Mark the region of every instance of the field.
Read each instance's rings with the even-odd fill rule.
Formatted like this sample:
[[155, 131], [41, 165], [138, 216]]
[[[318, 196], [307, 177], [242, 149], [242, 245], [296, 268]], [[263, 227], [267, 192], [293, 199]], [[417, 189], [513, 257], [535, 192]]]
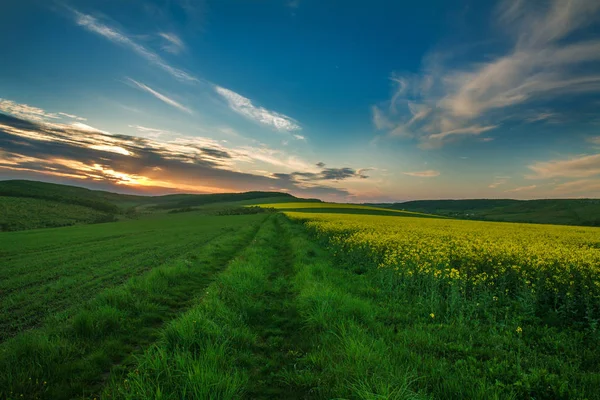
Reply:
[[208, 194], [178, 194], [158, 196], [149, 196], [129, 195], [93, 190], [72, 186], [25, 180], [0, 181], [0, 231], [17, 231], [30, 229], [110, 222], [120, 220], [132, 220], [152, 214], [198, 211], [208, 215], [235, 213], [229, 211], [236, 208], [238, 213], [241, 207], [260, 203], [297, 202], [320, 202], [320, 200], [297, 198], [287, 193], [273, 192], [259, 192]]
[[[600, 363], [597, 356], [600, 345], [600, 236], [598, 228], [464, 221], [366, 206], [303, 202], [276, 202], [263, 204], [266, 212], [243, 215], [227, 198], [211, 205], [212, 215], [192, 205], [159, 210], [116, 222], [0, 233], [0, 399], [370, 399], [600, 399]], [[256, 198], [236, 201], [234, 205], [255, 205]]]
[[592, 226], [600, 226], [600, 199], [552, 199], [530, 200], [494, 199], [468, 199], [466, 200], [421, 200], [390, 204], [381, 204], [377, 206], [394, 209], [427, 213], [447, 216], [455, 218], [493, 221], [514, 222]]

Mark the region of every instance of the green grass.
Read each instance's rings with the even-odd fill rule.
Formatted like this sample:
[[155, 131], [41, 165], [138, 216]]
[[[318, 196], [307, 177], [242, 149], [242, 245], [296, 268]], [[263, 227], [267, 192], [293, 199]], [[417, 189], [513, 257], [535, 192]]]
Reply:
[[439, 216], [427, 214], [414, 212], [395, 210], [387, 208], [368, 206], [356, 204], [333, 203], [299, 202], [284, 202], [280, 203], [265, 203], [257, 204], [258, 206], [272, 208], [282, 211], [289, 211], [313, 213], [336, 213], [359, 214], [378, 215], [401, 216], [436, 218], [443, 218]]
[[20, 232], [0, 233], [0, 254], [3, 260], [0, 272], [0, 341], [25, 329], [37, 326], [49, 315], [59, 312], [89, 299], [102, 290], [122, 283], [133, 276], [141, 274], [169, 260], [196, 251], [214, 239], [238, 229], [256, 219], [252, 216], [234, 217], [206, 217], [193, 214], [105, 224]]
[[600, 226], [600, 199], [555, 199], [533, 200], [487, 199], [470, 199], [468, 200], [422, 200], [399, 203], [377, 205], [384, 207], [394, 209], [435, 214], [457, 218], [509, 222], [520, 222], [567, 225]]
[[[185, 213], [155, 213], [140, 219], [101, 224], [0, 233], [0, 399], [184, 399], [438, 399], [600, 399], [599, 332], [592, 321], [583, 328], [544, 325], [527, 308], [481, 296], [468, 298], [450, 290], [443, 290], [432, 281], [410, 279], [379, 268], [368, 251], [356, 252], [278, 213], [215, 216], [223, 202]], [[364, 213], [402, 217], [424, 215], [366, 206], [325, 203], [268, 203], [269, 208], [309, 212]], [[250, 206], [257, 199], [246, 199]]]
[[296, 342], [300, 331], [290, 302], [293, 298], [286, 275], [291, 272], [287, 239], [280, 226], [282, 218], [278, 216], [269, 219], [262, 227], [251, 246], [237, 256], [208, 289], [197, 305], [167, 326], [157, 343], [146, 351], [124, 379], [112, 382], [105, 390], [104, 397], [121, 399], [144, 398], [178, 399], [185, 398], [237, 399], [242, 398], [301, 398], [302, 390], [281, 380], [282, 369], [291, 368], [298, 355], [293, 351], [302, 345]]
[[321, 202], [316, 199], [299, 199], [287, 193], [277, 192], [258, 192], [207, 194], [178, 194], [159, 196], [150, 196], [128, 195], [88, 189], [80, 187], [24, 180], [0, 181], [0, 231], [12, 231], [116, 221], [118, 220], [144, 218], [151, 214], [186, 211], [196, 211], [209, 215], [222, 214], [228, 209], [268, 202], [276, 203], [293, 201], [302, 202]]
[[[68, 204], [47, 200], [28, 198], [0, 196], [0, 232], [5, 231], [14, 231], [41, 228], [68, 226], [78, 224], [86, 224], [106, 222], [110, 222], [115, 220], [115, 215], [99, 211], [92, 208], [73, 204]], [[32, 210], [37, 210], [33, 214]]]
[[[69, 280], [74, 282], [73, 286], [56, 291], [38, 290], [45, 296], [62, 298], [60, 292], [76, 294], [64, 300], [71, 304], [71, 309], [49, 308], [40, 320], [40, 328], [23, 332], [0, 345], [0, 398], [32, 398], [67, 399], [82, 395], [96, 395], [112, 370], [111, 376], [119, 374], [129, 355], [155, 339], [162, 323], [173, 318], [180, 312], [191, 305], [196, 297], [202, 295], [204, 288], [237, 252], [249, 243], [264, 215], [219, 217], [191, 220], [162, 221], [163, 230], [153, 232], [158, 238], [176, 237], [180, 241], [188, 237], [186, 249], [181, 248], [171, 257], [155, 264], [149, 272], [129, 279], [122, 285], [113, 284], [93, 297], [87, 289], [84, 295], [90, 299], [84, 302], [77, 284], [86, 287], [90, 272], [100, 266], [84, 266], [88, 275], [80, 274]], [[212, 237], [196, 238], [190, 228], [202, 232], [197, 226], [202, 223], [215, 231]], [[105, 247], [95, 248], [97, 253], [110, 253], [111, 240], [102, 242], [102, 236], [99, 241]], [[75, 239], [78, 228], [65, 228], [60, 232], [63, 240], [67, 230]], [[158, 259], [163, 248], [154, 252], [136, 250], [139, 255], [147, 253]], [[122, 271], [129, 264], [124, 257], [119, 262]], [[146, 229], [159, 227], [143, 220]], [[130, 223], [125, 229], [139, 233]], [[36, 298], [37, 292], [31, 292], [29, 297]], [[20, 259], [17, 264], [24, 267], [24, 260]], [[39, 237], [44, 231], [33, 231]], [[48, 249], [47, 242], [39, 248]], [[37, 243], [30, 243], [29, 247], [36, 247]], [[134, 234], [143, 243], [144, 238]], [[121, 230], [115, 227], [113, 234]], [[13, 313], [7, 313], [7, 317], [13, 317]], [[37, 282], [37, 288], [44, 285]], [[80, 247], [88, 248], [89, 243]], [[103, 271], [97, 271], [102, 277]]]
[[302, 376], [290, 374], [290, 382], [320, 385], [322, 391], [318, 398], [446, 398], [479, 399], [600, 399], [600, 365], [596, 356], [600, 343], [600, 333], [595, 322], [584, 328], [569, 325], [552, 327], [543, 323], [533, 314], [534, 305], [526, 299], [498, 301], [492, 295], [466, 296], [457, 290], [446, 290], [434, 279], [416, 279], [400, 275], [391, 269], [381, 270], [367, 249], [346, 249], [338, 238], [312, 232], [330, 249], [327, 255], [312, 242], [302, 238], [302, 231], [293, 234], [301, 255], [297, 262], [299, 272], [295, 282], [299, 291], [299, 307], [311, 332], [308, 336], [318, 340], [300, 367], [307, 372]]

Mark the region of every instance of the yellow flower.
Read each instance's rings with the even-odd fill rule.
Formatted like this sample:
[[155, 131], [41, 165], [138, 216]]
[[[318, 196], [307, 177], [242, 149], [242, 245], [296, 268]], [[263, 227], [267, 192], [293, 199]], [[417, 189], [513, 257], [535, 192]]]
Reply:
[[432, 319], [435, 318], [435, 314], [433, 313], [431, 313], [430, 316]]
[[519, 334], [522, 334], [522, 330], [523, 331], [521, 327], [520, 326], [516, 328], [516, 332]]

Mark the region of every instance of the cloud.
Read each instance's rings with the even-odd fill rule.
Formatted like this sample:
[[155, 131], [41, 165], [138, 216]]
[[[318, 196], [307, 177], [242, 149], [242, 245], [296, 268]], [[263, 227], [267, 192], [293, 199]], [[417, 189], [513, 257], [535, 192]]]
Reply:
[[[420, 147], [424, 149], [428, 149], [442, 147], [446, 143], [450, 141], [451, 137], [455, 137], [454, 138], [466, 135], [469, 136], [475, 136], [488, 131], [496, 128], [498, 126], [484, 126], [475, 125], [467, 127], [458, 128], [434, 134], [429, 135], [426, 141], [421, 143]], [[486, 142], [493, 140], [492, 138], [482, 138], [481, 140]]]
[[584, 179], [563, 183], [558, 185], [553, 189], [557, 192], [564, 193], [579, 193], [583, 192], [592, 193], [600, 193], [600, 179]]
[[575, 157], [564, 160], [554, 160], [543, 162], [537, 162], [527, 167], [535, 173], [525, 177], [529, 179], [569, 178], [583, 178], [600, 175], [600, 154], [594, 154]]
[[16, 117], [26, 119], [32, 121], [45, 121], [51, 119], [59, 119], [61, 118], [58, 114], [54, 113], [49, 113], [39, 108], [27, 105], [28, 104], [20, 104], [10, 100], [0, 98], [0, 111], [10, 114]]
[[530, 117], [525, 118], [525, 122], [531, 123], [550, 120], [555, 119], [558, 115], [557, 113], [549, 112], [541, 112], [530, 116]]
[[158, 92], [146, 85], [130, 78], [127, 78], [127, 80], [136, 86], [136, 87], [149, 93], [165, 103], [187, 113], [192, 114], [192, 110], [186, 107], [174, 100]]
[[518, 192], [531, 190], [536, 188], [538, 186], [536, 185], [531, 185], [529, 186], [525, 186], [519, 187], [512, 189], [503, 191], [506, 193], [517, 192]]
[[297, 140], [299, 140], [306, 141], [306, 137], [302, 135], [297, 134], [293, 134], [293, 137]]
[[302, 187], [314, 187], [315, 182], [332, 181], [336, 182], [351, 179], [365, 179], [369, 178], [368, 176], [363, 174], [370, 169], [364, 169], [356, 170], [352, 168], [345, 167], [343, 168], [324, 168], [319, 172], [303, 172], [281, 173], [277, 173], [271, 174], [272, 177], [283, 181], [292, 182], [296, 185]]
[[137, 130], [137, 131], [150, 138], [156, 139], [160, 137], [170, 136], [174, 136], [176, 134], [175, 133], [167, 130], [148, 127], [146, 127], [138, 125], [127, 125], [131, 128], [133, 128]]
[[509, 179], [510, 178], [504, 177], [497, 177], [494, 181], [494, 182], [487, 187], [492, 188], [496, 188], [507, 183]]
[[595, 136], [593, 137], [586, 138], [588, 142], [596, 145], [600, 145], [600, 136]]
[[[79, 122], [68, 124], [60, 123], [51, 118], [47, 121], [31, 121], [0, 113], [0, 170], [4, 172], [3, 176], [56, 179], [66, 179], [65, 183], [71, 183], [75, 180], [81, 184], [103, 189], [141, 193], [192, 192], [225, 192], [255, 190], [282, 190], [304, 197], [323, 197], [330, 200], [345, 201], [351, 194], [347, 189], [330, 185], [354, 179], [365, 179], [367, 169], [339, 168], [325, 168], [324, 162], [321, 167], [293, 155], [261, 145], [257, 146], [226, 147], [223, 141], [203, 137], [187, 136], [171, 131], [138, 125], [130, 125], [146, 137], [109, 133]], [[48, 114], [44, 110], [36, 109], [34, 116]], [[26, 109], [15, 103], [11, 106], [17, 110]], [[260, 176], [249, 171], [262, 170]]]
[[418, 177], [428, 177], [426, 178], [436, 177], [440, 175], [440, 172], [435, 170], [427, 170], [423, 171], [405, 172], [402, 173], [409, 176]]
[[387, 118], [381, 110], [376, 106], [372, 106], [371, 108], [372, 116], [372, 120], [374, 125], [378, 130], [389, 129], [393, 127], [394, 126], [392, 122], [387, 119]]
[[326, 164], [323, 162], [319, 162], [315, 164], [317, 167], [321, 168], [325, 167]]
[[486, 54], [486, 59], [468, 64], [452, 63], [453, 67], [444, 66], [451, 60], [450, 51], [429, 54], [424, 60], [424, 66], [421, 74], [409, 75], [392, 74], [391, 79], [395, 92], [386, 104], [388, 111], [386, 115], [377, 115], [376, 127], [383, 127], [382, 121], [391, 120], [394, 126], [390, 129], [389, 136], [416, 138], [424, 148], [435, 148], [458, 139], [455, 133], [473, 134], [483, 127], [494, 129], [507, 119], [508, 111], [515, 120], [529, 123], [551, 119], [556, 115], [550, 110], [532, 116], [528, 106], [543, 102], [561, 100], [591, 93], [600, 94], [600, 75], [597, 71], [600, 60], [600, 39], [584, 34], [583, 30], [597, 20], [600, 2], [584, 0], [553, 0], [540, 4], [533, 2], [507, 0], [502, 3], [495, 15], [497, 24], [501, 29], [508, 43], [507, 50], [497, 55]]
[[294, 131], [302, 129], [295, 120], [287, 116], [266, 109], [262, 107], [258, 107], [253, 104], [251, 100], [236, 93], [228, 89], [215, 85], [214, 88], [215, 92], [224, 98], [227, 102], [230, 108], [237, 113], [245, 117], [253, 120], [264, 125], [266, 125], [281, 131]]
[[162, 49], [167, 52], [174, 54], [179, 54], [187, 48], [184, 43], [176, 34], [172, 33], [161, 32], [157, 35], [164, 40], [164, 44], [162, 45]]
[[190, 74], [180, 69], [173, 67], [164, 60], [157, 54], [136, 42], [128, 36], [117, 29], [109, 26], [98, 21], [95, 17], [72, 10], [76, 23], [89, 31], [97, 34], [114, 43], [118, 44], [131, 50], [166, 72], [179, 81], [188, 82], [200, 82], [197, 78]]
[[58, 114], [69, 118], [81, 121], [85, 121], [88, 119], [80, 117], [79, 117], [75, 115], [71, 114], [63, 113], [64, 112], [59, 112]]

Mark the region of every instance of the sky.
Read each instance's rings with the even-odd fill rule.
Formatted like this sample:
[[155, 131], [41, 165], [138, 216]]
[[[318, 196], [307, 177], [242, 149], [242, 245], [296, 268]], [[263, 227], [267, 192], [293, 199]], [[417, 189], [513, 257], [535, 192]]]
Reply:
[[179, 193], [218, 193], [257, 190], [285, 191], [298, 196], [345, 202], [390, 202], [420, 199], [505, 198], [519, 199], [600, 197], [600, 2], [595, 0], [429, 1], [219, 0], [62, 0], [8, 0], [0, 6], [0, 179], [33, 179], [125, 193], [154, 194]]

